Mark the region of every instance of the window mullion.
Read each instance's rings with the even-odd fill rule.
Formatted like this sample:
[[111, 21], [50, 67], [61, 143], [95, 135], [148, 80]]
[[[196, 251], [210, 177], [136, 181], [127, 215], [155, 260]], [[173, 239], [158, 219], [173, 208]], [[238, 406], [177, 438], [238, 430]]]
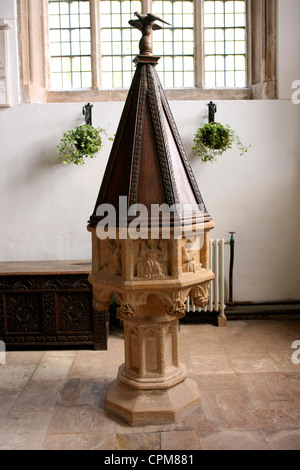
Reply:
[[141, 0], [142, 8], [142, 14], [146, 14], [150, 12], [152, 12], [152, 0]]
[[43, 12], [43, 27], [44, 49], [44, 61], [45, 67], [44, 84], [44, 88], [47, 89], [50, 87], [50, 71], [49, 48], [49, 34], [48, 13], [48, 0], [43, 0], [42, 4]]
[[246, 74], [247, 86], [251, 86], [252, 84], [252, 51], [251, 53], [252, 47], [252, 37], [251, 32], [252, 28], [251, 17], [251, 0], [247, 0], [246, 3], [246, 48], [247, 46], [246, 53]]
[[203, 30], [204, 32], [203, 23], [204, 0], [194, 0], [194, 62], [195, 87], [202, 89], [203, 87], [204, 65], [204, 43]]
[[90, 0], [90, 17], [91, 39], [91, 55], [92, 77], [92, 89], [101, 89], [101, 51], [100, 28], [100, 0]]

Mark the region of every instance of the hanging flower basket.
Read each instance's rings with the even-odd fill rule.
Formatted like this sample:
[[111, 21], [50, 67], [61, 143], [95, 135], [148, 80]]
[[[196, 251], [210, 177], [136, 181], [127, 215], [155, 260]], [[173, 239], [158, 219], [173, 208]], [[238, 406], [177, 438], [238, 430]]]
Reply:
[[249, 147], [244, 146], [237, 134], [233, 131], [229, 125], [223, 125], [217, 122], [213, 122], [209, 123], [205, 123], [203, 127], [198, 129], [194, 137], [194, 146], [192, 149], [194, 155], [199, 156], [203, 162], [212, 162], [217, 160], [217, 157], [222, 155], [227, 150], [232, 148], [234, 142], [237, 146], [241, 155], [245, 154], [248, 150]]
[[103, 133], [106, 135], [106, 131], [104, 129], [96, 128], [88, 124], [84, 124], [64, 133], [59, 145], [57, 146], [59, 155], [58, 161], [66, 165], [73, 163], [77, 165], [84, 165], [87, 158], [94, 158], [102, 148], [102, 139], [100, 134]]

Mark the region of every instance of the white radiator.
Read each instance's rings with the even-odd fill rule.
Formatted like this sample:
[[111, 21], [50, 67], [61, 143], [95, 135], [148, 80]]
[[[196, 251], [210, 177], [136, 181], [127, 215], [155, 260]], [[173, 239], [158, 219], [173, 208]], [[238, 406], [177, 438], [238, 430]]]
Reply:
[[209, 300], [208, 304], [205, 308], [195, 307], [192, 298], [188, 298], [186, 305], [186, 312], [208, 312], [206, 311], [214, 312], [212, 311], [219, 312], [220, 316], [225, 318], [225, 312], [226, 304], [225, 306], [224, 277], [224, 248], [225, 244], [228, 244], [228, 241], [223, 239], [210, 239], [210, 268], [215, 275], [215, 279], [210, 282], [209, 295]]

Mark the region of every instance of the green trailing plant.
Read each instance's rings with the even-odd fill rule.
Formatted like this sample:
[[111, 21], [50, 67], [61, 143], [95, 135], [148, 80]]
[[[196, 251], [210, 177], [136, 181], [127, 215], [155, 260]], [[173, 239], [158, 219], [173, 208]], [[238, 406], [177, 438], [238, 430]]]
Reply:
[[[58, 161], [66, 165], [73, 163], [77, 165], [84, 165], [87, 158], [94, 158], [101, 149], [102, 151], [103, 142], [101, 136], [101, 134], [107, 135], [105, 130], [100, 128], [95, 128], [88, 124], [77, 126], [77, 127], [64, 133], [59, 145], [57, 147], [59, 156]], [[113, 140], [111, 137], [109, 140]]]
[[213, 122], [209, 123], [205, 123], [203, 127], [198, 129], [194, 137], [194, 145], [192, 149], [193, 154], [200, 157], [203, 163], [217, 161], [217, 157], [222, 155], [226, 150], [231, 149], [233, 144], [235, 143], [240, 151], [240, 155], [244, 155], [248, 150], [250, 146], [244, 146], [239, 137], [229, 125], [223, 125], [217, 122]]

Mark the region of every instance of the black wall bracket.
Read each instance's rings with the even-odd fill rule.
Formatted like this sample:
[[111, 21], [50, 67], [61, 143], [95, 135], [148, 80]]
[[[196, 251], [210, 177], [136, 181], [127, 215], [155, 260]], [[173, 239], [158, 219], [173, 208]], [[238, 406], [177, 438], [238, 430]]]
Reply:
[[216, 104], [211, 101], [208, 104], [209, 110], [209, 114], [208, 121], [209, 123], [214, 122], [215, 122], [215, 113], [217, 112], [217, 108]]
[[85, 117], [85, 123], [88, 125], [92, 125], [92, 107], [94, 106], [89, 103], [88, 103], [83, 107], [82, 112]]

